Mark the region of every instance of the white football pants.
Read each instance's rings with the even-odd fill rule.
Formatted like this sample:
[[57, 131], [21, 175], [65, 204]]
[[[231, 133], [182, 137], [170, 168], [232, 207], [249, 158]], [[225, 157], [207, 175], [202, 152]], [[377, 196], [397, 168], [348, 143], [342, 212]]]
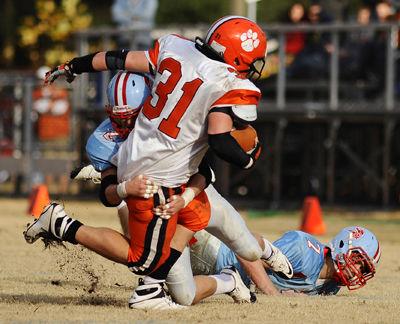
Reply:
[[[211, 215], [209, 223], [205, 230], [216, 237], [225, 244], [239, 256], [249, 261], [253, 261], [257, 260], [261, 257], [262, 251], [257, 241], [251, 233], [240, 215], [216, 190], [211, 184], [205, 190], [208, 197], [211, 208]], [[196, 293], [196, 289], [192, 270], [192, 266], [195, 274], [214, 274], [216, 260], [220, 242], [211, 236], [201, 232], [196, 233], [198, 240], [194, 247], [199, 251], [190, 255], [189, 248], [185, 248], [181, 256], [170, 271], [167, 280], [167, 284], [174, 301], [182, 305], [191, 305]], [[191, 266], [191, 258], [193, 263]]]

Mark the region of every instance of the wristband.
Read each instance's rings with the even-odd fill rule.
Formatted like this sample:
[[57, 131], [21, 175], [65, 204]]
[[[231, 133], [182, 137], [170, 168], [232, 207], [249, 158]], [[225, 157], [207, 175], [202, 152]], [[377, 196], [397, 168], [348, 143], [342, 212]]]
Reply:
[[195, 197], [195, 193], [193, 189], [191, 188], [186, 188], [184, 192], [181, 195], [185, 203], [184, 204], [184, 209]]
[[94, 57], [98, 52], [97, 52], [83, 56], [74, 58], [68, 63], [67, 64], [69, 67], [72, 74], [79, 74], [89, 72], [99, 72], [93, 68], [93, 66], [92, 62]]
[[250, 160], [248, 164], [244, 167], [242, 168], [245, 169], [249, 169], [253, 166], [254, 162], [253, 158], [250, 157]]
[[125, 207], [126, 205], [127, 207], [127, 202], [126, 204], [125, 200], [122, 200], [120, 204], [117, 206], [115, 207], [119, 210]]
[[118, 184], [116, 189], [117, 191], [117, 195], [122, 199], [126, 198], [128, 195], [126, 189], [126, 181], [122, 181], [124, 182]]

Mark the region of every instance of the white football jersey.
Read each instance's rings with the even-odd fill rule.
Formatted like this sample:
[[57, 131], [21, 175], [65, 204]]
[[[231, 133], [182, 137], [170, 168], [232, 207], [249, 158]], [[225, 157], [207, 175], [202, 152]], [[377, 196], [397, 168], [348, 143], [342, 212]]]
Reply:
[[246, 111], [257, 105], [261, 95], [260, 91], [253, 83], [246, 79], [240, 78], [231, 66], [208, 58], [195, 48], [195, 43], [176, 35], [167, 35], [156, 41], [154, 48], [145, 53], [156, 74], [151, 94], [146, 101], [137, 119], [134, 129], [118, 151], [118, 180], [122, 181], [132, 178], [137, 175], [142, 174], [167, 187], [175, 187], [186, 183], [191, 176], [197, 172], [199, 164], [208, 148], [207, 127], [207, 115], [212, 107], [223, 106], [233, 106], [237, 111], [242, 107]]

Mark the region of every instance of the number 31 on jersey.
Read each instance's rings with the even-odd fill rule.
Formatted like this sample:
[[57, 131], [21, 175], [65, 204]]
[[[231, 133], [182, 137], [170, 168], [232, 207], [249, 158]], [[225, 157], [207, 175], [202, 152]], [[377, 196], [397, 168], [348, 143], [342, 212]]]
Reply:
[[[158, 73], [162, 74], [166, 71], [170, 72], [170, 74], [165, 82], [159, 82], [154, 92], [158, 95], [158, 99], [154, 107], [151, 102], [153, 97], [149, 96], [144, 104], [142, 112], [149, 120], [151, 120], [159, 117], [162, 111], [167, 104], [170, 94], [173, 93], [178, 83], [182, 76], [182, 71], [180, 62], [172, 58], [166, 58], [159, 64]], [[180, 131], [178, 124], [192, 101], [199, 88], [203, 83], [202, 79], [197, 78], [184, 84], [181, 89], [183, 93], [167, 118], [163, 118], [158, 127], [161, 132], [172, 138], [176, 139]]]

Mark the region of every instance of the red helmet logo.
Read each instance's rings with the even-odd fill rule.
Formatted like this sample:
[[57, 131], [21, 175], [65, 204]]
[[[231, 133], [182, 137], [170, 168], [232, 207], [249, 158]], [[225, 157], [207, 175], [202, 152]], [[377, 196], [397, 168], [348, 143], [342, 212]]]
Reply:
[[356, 227], [352, 232], [352, 237], [356, 239], [357, 239], [363, 236], [364, 232], [364, 230], [362, 228], [358, 227]]

